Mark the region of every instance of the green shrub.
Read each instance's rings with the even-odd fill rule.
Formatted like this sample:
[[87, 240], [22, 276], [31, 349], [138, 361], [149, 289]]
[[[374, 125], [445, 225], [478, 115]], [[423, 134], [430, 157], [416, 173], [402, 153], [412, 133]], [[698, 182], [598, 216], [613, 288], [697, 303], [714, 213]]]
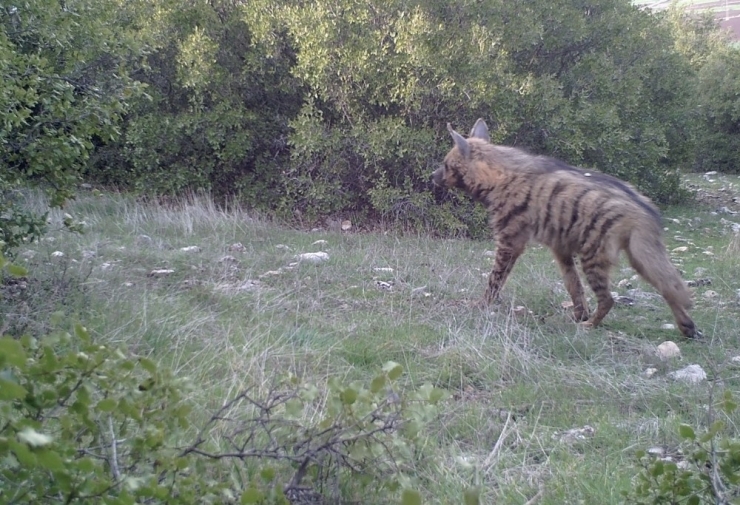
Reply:
[[[632, 490], [624, 493], [625, 503], [646, 505], [651, 504], [682, 505], [714, 504], [718, 505], [736, 503], [740, 492], [740, 441], [724, 436], [725, 424], [713, 410], [709, 415], [712, 419], [709, 427], [704, 433], [698, 433], [691, 425], [683, 424], [679, 427], [678, 434], [683, 441], [677, 452], [682, 457], [682, 461], [667, 460], [640, 450], [637, 454], [641, 469], [640, 473], [636, 476]], [[738, 408], [731, 392], [726, 391], [719, 405], [719, 413], [730, 415]]]

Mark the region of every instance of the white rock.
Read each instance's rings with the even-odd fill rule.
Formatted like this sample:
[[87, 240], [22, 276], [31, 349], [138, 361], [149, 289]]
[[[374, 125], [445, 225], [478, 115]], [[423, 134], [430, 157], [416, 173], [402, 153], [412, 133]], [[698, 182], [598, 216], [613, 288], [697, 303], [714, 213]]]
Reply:
[[575, 428], [562, 432], [553, 434], [553, 438], [557, 438], [560, 442], [565, 443], [572, 443], [577, 441], [586, 439], [594, 436], [595, 430], [591, 425], [585, 425], [581, 428]]
[[201, 250], [202, 249], [198, 246], [192, 245], [194, 246], [190, 246], [182, 247], [180, 250], [183, 252], [189, 252], [187, 253], [194, 252], [200, 252]]
[[488, 250], [483, 253], [483, 256], [488, 257], [495, 257], [495, 252], [496, 251]]
[[175, 270], [173, 269], [154, 269], [156, 270], [152, 270], [149, 274], [150, 277], [165, 277], [175, 272]]
[[708, 290], [704, 292], [703, 297], [707, 299], [712, 299], [717, 297], [718, 295], [719, 294], [715, 291], [711, 290]]
[[65, 254], [61, 251], [55, 251], [51, 253], [51, 257], [63, 257], [64, 255]]
[[686, 246], [680, 246], [673, 249], [672, 252], [684, 252], [688, 251], [688, 247]]
[[341, 230], [344, 231], [348, 231], [352, 228], [352, 224], [350, 220], [343, 220], [341, 224]]
[[284, 244], [278, 244], [274, 247], [277, 249], [290, 250], [292, 249], [288, 246]]
[[665, 453], [665, 449], [661, 447], [652, 447], [647, 450], [648, 454], [655, 457], [662, 457]]
[[312, 242], [314, 243], [311, 244], [315, 246], [318, 245], [324, 245], [328, 243], [326, 240], [322, 239]]
[[675, 325], [671, 323], [666, 323], [660, 326], [662, 327], [659, 327], [663, 330], [673, 330], [675, 329]]
[[[669, 340], [662, 343], [657, 347], [656, 352], [657, 356], [661, 359], [668, 359], [676, 357], [680, 357], [681, 353], [680, 349], [675, 342]], [[670, 325], [672, 330], [675, 326]]]
[[281, 275], [283, 273], [282, 269], [278, 269], [280, 270], [274, 270], [268, 271], [264, 273], [259, 276], [260, 280], [262, 278], [268, 277]]
[[391, 291], [393, 288], [393, 284], [388, 282], [376, 280], [375, 283], [376, 288], [386, 291]]
[[387, 272], [391, 273], [394, 272], [394, 269], [390, 267], [375, 267], [372, 269], [376, 272]]
[[701, 382], [707, 379], [706, 373], [700, 365], [696, 364], [692, 364], [684, 368], [668, 374], [671, 378], [691, 383], [696, 383]]
[[732, 363], [740, 365], [740, 355], [730, 358]]
[[306, 262], [316, 264], [322, 263], [328, 261], [330, 258], [327, 252], [319, 251], [321, 252], [304, 253], [296, 255], [296, 259], [301, 262]]
[[658, 371], [658, 369], [657, 368], [649, 367], [651, 368], [647, 368], [644, 372], [644, 376], [649, 379], [650, 378], [652, 378]]

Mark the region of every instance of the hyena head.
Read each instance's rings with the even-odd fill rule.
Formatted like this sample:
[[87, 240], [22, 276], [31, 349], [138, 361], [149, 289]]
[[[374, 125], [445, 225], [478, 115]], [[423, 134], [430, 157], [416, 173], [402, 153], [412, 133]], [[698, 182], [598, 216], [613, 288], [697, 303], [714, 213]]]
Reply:
[[[470, 143], [452, 128], [451, 124], [448, 123], [447, 128], [451, 135], [455, 145], [445, 158], [443, 165], [432, 173], [432, 180], [435, 185], [440, 187], [449, 188], [456, 187], [465, 189], [464, 178], [469, 164], [472, 159]], [[478, 139], [486, 142], [490, 142], [488, 129], [484, 120], [479, 118], [471, 130], [469, 139]]]

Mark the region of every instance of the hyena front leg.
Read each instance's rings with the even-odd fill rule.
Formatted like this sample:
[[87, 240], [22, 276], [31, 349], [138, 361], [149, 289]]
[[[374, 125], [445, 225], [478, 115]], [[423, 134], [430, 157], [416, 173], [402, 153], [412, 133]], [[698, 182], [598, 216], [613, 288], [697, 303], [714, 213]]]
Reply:
[[566, 289], [570, 296], [573, 302], [573, 314], [575, 321], [579, 322], [587, 320], [589, 316], [589, 309], [585, 297], [583, 288], [576, 269], [573, 255], [554, 253], [562, 273]]
[[584, 261], [582, 257], [582, 267], [588, 283], [596, 295], [597, 301], [597, 308], [594, 314], [583, 324], [586, 326], [598, 326], [611, 309], [614, 304], [614, 300], [609, 291], [609, 274], [612, 264], [607, 255], [597, 254], [596, 256]]
[[489, 277], [488, 287], [485, 294], [485, 303], [490, 304], [496, 301], [506, 281], [518, 258], [525, 249], [526, 243], [522, 244], [518, 243], [513, 244], [497, 239], [497, 244], [495, 260], [493, 269]]

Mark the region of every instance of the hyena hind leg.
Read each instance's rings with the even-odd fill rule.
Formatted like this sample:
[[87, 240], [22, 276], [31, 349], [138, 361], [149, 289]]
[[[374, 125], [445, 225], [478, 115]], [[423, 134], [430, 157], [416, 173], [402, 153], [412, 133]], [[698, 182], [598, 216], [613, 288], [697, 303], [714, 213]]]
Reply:
[[570, 296], [573, 303], [573, 318], [578, 322], [587, 320], [589, 316], [589, 309], [585, 297], [583, 287], [576, 269], [573, 255], [554, 253], [560, 268], [566, 289]]
[[582, 267], [588, 283], [597, 298], [597, 308], [593, 315], [586, 321], [585, 325], [594, 327], [598, 326], [614, 305], [614, 300], [609, 290], [609, 272], [613, 263], [604, 257], [598, 258], [586, 262], [582, 262]]

